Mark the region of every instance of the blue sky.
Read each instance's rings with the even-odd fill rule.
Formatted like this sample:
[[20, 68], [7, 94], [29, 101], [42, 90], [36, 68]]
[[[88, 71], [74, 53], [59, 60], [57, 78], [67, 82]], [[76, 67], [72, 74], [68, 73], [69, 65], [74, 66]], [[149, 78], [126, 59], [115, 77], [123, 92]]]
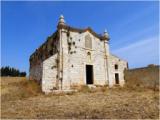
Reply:
[[103, 33], [105, 27], [110, 35], [110, 49], [112, 53], [128, 61], [130, 68], [143, 67], [151, 63], [158, 64], [159, 60], [159, 15], [159, 3], [157, 2], [34, 2], [29, 2], [1, 2], [1, 13], [1, 66], [9, 65], [10, 66], [15, 67], [28, 73], [29, 69], [29, 57], [34, 51], [37, 48], [45, 41], [47, 37], [53, 33], [56, 29], [57, 24], [60, 14], [63, 14], [65, 18], [67, 24], [76, 27], [85, 28], [89, 26], [97, 33]]

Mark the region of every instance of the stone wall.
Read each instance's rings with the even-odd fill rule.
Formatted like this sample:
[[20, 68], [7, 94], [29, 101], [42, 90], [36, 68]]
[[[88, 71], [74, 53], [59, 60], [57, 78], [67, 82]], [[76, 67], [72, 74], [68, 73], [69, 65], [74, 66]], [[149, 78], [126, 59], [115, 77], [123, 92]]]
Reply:
[[30, 80], [37, 80], [40, 84], [42, 80], [43, 70], [43, 66], [44, 68], [43, 62], [48, 59], [52, 56], [54, 56], [58, 51], [58, 35], [57, 30], [56, 32], [51, 35], [51, 36], [47, 38], [46, 42], [45, 42], [37, 49], [35, 51], [30, 57], [29, 62], [30, 60], [30, 75], [29, 73]]
[[[124, 82], [124, 69], [127, 69], [127, 62], [118, 58], [118, 57], [111, 55], [109, 55], [109, 47], [108, 43], [105, 43], [106, 46], [104, 46], [104, 41], [100, 40], [89, 32], [87, 31], [83, 33], [74, 32], [70, 32], [70, 36], [67, 36], [67, 31], [63, 30], [62, 34], [63, 58], [63, 85], [64, 89], [69, 87], [73, 85], [86, 85], [86, 73], [85, 69], [86, 65], [93, 65], [94, 83], [92, 84], [99, 85], [105, 85], [109, 83], [111, 83], [108, 85], [113, 86], [115, 83], [115, 73], [119, 73], [119, 77], [120, 85], [123, 86]], [[85, 48], [85, 36], [88, 35], [92, 38], [92, 49], [89, 49]], [[115, 70], [114, 67], [115, 64], [118, 64], [119, 67], [118, 70]], [[68, 46], [69, 46], [67, 41], [68, 41], [72, 44], [74, 41], [74, 45], [70, 45], [70, 51]], [[90, 59], [87, 54], [88, 52], [91, 54]], [[106, 60], [105, 58], [105, 51], [107, 56], [109, 56]], [[109, 68], [109, 69], [106, 68], [110, 67]], [[110, 81], [110, 82], [107, 81], [111, 80]], [[108, 65], [107, 63], [108, 60]]]
[[125, 77], [126, 85], [130, 87], [142, 87], [153, 88], [158, 89], [159, 87], [159, 83], [160, 67], [158, 66], [147, 66], [149, 67], [139, 68], [127, 70], [125, 72]]
[[[106, 83], [105, 76], [105, 70], [104, 65], [105, 61], [104, 56], [104, 42], [99, 40], [99, 39], [92, 35], [90, 32], [87, 31], [81, 34], [77, 32], [70, 32], [70, 36], [67, 36], [65, 31], [62, 33], [63, 39], [63, 46], [63, 80], [68, 82], [63, 83], [64, 87], [67, 84], [71, 86], [74, 85], [85, 85], [86, 83], [86, 73], [85, 68], [87, 64], [92, 65], [93, 65], [94, 80], [94, 84], [104, 85]], [[89, 49], [85, 48], [85, 36], [88, 35], [91, 37], [92, 41], [92, 49]], [[68, 41], [72, 44], [71, 46], [69, 51], [68, 49], [68, 45], [70, 45], [66, 42]], [[88, 51], [91, 55], [89, 59], [88, 57]], [[75, 44], [73, 46], [72, 42], [73, 43]]]
[[35, 80], [39, 82], [40, 83], [41, 83], [42, 77], [43, 64], [41, 63], [34, 66], [35, 67], [30, 68], [30, 80]]
[[47, 92], [51, 92], [49, 91], [54, 90], [58, 89], [58, 82], [57, 84], [58, 76], [58, 71], [57, 73], [58, 69], [57, 54], [55, 54], [55, 55], [47, 59], [43, 62], [43, 67], [44, 65], [43, 69], [42, 86], [42, 91]]
[[[108, 57], [109, 61], [108, 65], [109, 67], [109, 77], [110, 81], [109, 82], [109, 86], [113, 86], [115, 83], [116, 85], [115, 80], [115, 74], [118, 73], [119, 75], [119, 83], [122, 87], [123, 86], [125, 82], [124, 78], [125, 80], [124, 75], [124, 70], [127, 69], [128, 69], [127, 66], [127, 62], [121, 59], [114, 55], [110, 54], [109, 59]], [[118, 69], [115, 69], [115, 65], [119, 66], [118, 67]]]
[[[103, 39], [103, 40], [98, 37], [89, 29], [85, 31], [81, 32], [75, 31], [70, 31], [69, 29], [63, 28], [58, 28], [57, 32], [54, 35], [54, 40], [51, 36], [34, 54], [31, 55], [30, 60], [30, 77], [32, 77], [37, 80], [41, 81], [42, 79], [42, 91], [47, 92], [49, 92], [53, 90], [68, 90], [73, 86], [82, 85], [86, 85], [86, 65], [92, 65], [93, 67], [93, 84], [96, 85], [105, 85], [109, 84], [109, 86], [113, 86], [115, 83], [115, 73], [119, 73], [119, 79], [120, 83], [123, 87], [124, 81], [124, 76], [123, 72], [127, 67], [127, 62], [121, 60], [117, 57], [111, 55], [109, 49], [109, 45], [107, 41]], [[85, 39], [90, 39], [92, 44], [90, 45], [89, 46], [89, 41], [87, 42], [87, 46], [85, 46], [86, 42]], [[115, 64], [118, 64], [119, 67], [118, 70], [115, 70], [114, 67]]]

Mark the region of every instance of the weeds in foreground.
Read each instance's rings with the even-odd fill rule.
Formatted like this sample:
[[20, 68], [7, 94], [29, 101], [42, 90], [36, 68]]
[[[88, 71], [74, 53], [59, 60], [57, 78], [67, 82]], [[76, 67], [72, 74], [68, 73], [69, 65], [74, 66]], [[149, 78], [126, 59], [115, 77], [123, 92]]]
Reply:
[[[35, 81], [24, 79], [23, 80], [19, 80], [19, 82], [15, 81], [17, 82], [13, 82], [10, 80], [12, 82], [10, 82], [6, 84], [4, 83], [3, 88], [0, 89], [3, 91], [5, 92], [2, 92], [1, 99], [3, 101], [7, 101], [20, 99], [24, 99], [29, 97], [36, 96], [42, 94], [40, 85]], [[8, 81], [4, 81], [2, 82], [7, 82]], [[6, 78], [5, 80], [7, 80]]]

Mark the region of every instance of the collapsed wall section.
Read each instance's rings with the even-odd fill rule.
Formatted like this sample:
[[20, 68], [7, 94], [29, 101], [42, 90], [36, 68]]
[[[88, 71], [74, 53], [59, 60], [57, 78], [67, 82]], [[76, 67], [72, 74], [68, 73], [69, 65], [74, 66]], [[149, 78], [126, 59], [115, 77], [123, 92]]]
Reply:
[[43, 66], [43, 61], [47, 60], [49, 58], [54, 55], [58, 52], [58, 34], [57, 30], [54, 34], [47, 38], [46, 42], [44, 43], [37, 49], [36, 50], [30, 57], [29, 61], [30, 63], [30, 68], [29, 72], [30, 72], [29, 76], [30, 80], [35, 80], [39, 82], [40, 84], [42, 80], [43, 70], [44, 64]]

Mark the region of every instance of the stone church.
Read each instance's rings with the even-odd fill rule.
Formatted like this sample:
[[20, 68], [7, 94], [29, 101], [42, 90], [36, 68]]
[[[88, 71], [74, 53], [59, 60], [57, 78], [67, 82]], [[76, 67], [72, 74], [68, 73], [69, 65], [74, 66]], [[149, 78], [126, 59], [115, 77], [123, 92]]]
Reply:
[[66, 24], [63, 16], [61, 15], [57, 26], [57, 30], [50, 36], [47, 39], [30, 57], [30, 80], [37, 80], [41, 84], [43, 92], [51, 92], [55, 90], [71, 90], [73, 86], [86, 85], [107, 85], [110, 87], [117, 85], [123, 86], [125, 82], [124, 79], [124, 70], [128, 68], [128, 63], [125, 61], [110, 53], [109, 46], [109, 40], [110, 38], [106, 30], [103, 34], [98, 34], [91, 29], [90, 27], [83, 29], [72, 27]]

